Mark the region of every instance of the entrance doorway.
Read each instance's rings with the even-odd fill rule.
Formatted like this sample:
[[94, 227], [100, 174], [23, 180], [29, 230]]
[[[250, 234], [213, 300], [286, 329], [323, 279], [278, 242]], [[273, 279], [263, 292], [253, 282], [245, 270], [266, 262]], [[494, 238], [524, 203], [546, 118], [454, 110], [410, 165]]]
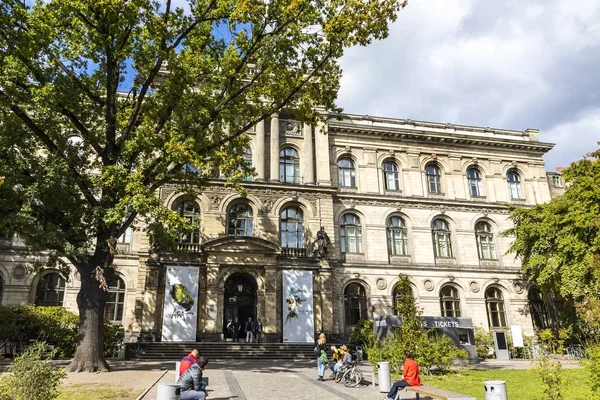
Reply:
[[233, 321], [237, 317], [241, 324], [240, 338], [245, 338], [245, 325], [249, 317], [256, 321], [256, 300], [257, 291], [255, 279], [249, 275], [241, 273], [237, 273], [230, 276], [225, 283], [224, 288], [224, 306], [223, 331], [226, 338], [230, 338], [232, 333], [227, 330], [228, 321]]

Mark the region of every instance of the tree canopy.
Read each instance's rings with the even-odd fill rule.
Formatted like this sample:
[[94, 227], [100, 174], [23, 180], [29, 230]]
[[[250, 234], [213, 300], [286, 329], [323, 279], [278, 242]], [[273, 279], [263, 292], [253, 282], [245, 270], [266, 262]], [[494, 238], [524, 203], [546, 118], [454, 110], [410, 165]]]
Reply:
[[[526, 275], [546, 293], [551, 292], [573, 300], [580, 306], [595, 304], [600, 295], [600, 150], [592, 153], [583, 159], [575, 162], [565, 169], [563, 175], [566, 185], [565, 193], [554, 198], [550, 202], [530, 208], [512, 208], [510, 217], [514, 223], [514, 227], [506, 232], [516, 238], [509, 249], [522, 259], [522, 272]], [[589, 312], [578, 306], [583, 313]]]
[[[176, 181], [185, 191], [198, 191], [205, 186], [216, 168], [223, 172], [230, 184], [253, 172], [241, 159], [249, 138], [245, 131], [278, 110], [291, 109], [299, 120], [315, 122], [326, 112], [339, 110], [335, 104], [341, 72], [338, 61], [349, 46], [364, 45], [387, 36], [389, 25], [406, 2], [399, 0], [188, 0], [182, 8], [170, 0], [54, 0], [44, 1], [4, 0], [0, 5], [0, 178], [0, 228], [15, 231], [33, 251], [44, 250], [48, 253], [47, 264], [64, 268], [74, 266], [81, 275], [81, 290], [77, 299], [82, 322], [80, 342], [70, 369], [75, 371], [107, 369], [102, 356], [102, 313], [107, 296], [100, 287], [113, 264], [116, 240], [136, 219], [149, 229], [149, 235], [165, 240], [192, 226], [175, 212], [166, 208], [157, 196], [157, 188]], [[198, 173], [184, 174], [183, 166], [189, 166]]]

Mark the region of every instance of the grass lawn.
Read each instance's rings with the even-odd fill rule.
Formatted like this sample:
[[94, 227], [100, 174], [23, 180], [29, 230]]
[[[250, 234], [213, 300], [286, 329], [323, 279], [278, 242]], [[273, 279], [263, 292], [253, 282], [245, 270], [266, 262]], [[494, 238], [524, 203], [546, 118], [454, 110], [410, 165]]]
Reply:
[[[483, 371], [473, 370], [465, 370], [459, 373], [442, 376], [421, 376], [424, 384], [474, 396], [479, 400], [485, 400], [483, 382], [490, 380], [502, 380], [506, 382], [507, 392], [509, 400], [544, 400], [542, 393], [541, 381], [535, 370], [487, 370]], [[588, 383], [588, 375], [583, 369], [563, 369], [562, 372], [567, 378], [568, 391], [565, 398], [571, 400], [585, 400], [591, 398], [591, 390]]]
[[79, 400], [83, 399], [96, 400], [96, 399], [101, 400], [113, 399], [120, 400], [128, 400], [137, 398], [142, 393], [136, 393], [133, 391], [111, 388], [108, 384], [94, 383], [90, 383], [88, 384], [74, 384], [61, 386], [59, 390], [60, 394], [57, 400]]

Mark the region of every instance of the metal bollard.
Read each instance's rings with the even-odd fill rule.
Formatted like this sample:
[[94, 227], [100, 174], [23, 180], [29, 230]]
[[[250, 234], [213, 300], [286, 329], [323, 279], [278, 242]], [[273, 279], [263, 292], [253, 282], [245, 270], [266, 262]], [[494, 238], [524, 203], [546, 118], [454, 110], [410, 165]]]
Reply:
[[391, 382], [390, 367], [389, 362], [377, 362], [378, 373], [378, 377], [379, 391], [382, 392], [389, 392], [391, 388]]
[[485, 400], [508, 400], [506, 389], [506, 382], [498, 380], [496, 381], [486, 381], [482, 384], [484, 384], [485, 396]]
[[181, 388], [179, 384], [176, 383], [160, 382], [159, 381], [157, 391], [157, 400], [179, 400], [180, 396]]

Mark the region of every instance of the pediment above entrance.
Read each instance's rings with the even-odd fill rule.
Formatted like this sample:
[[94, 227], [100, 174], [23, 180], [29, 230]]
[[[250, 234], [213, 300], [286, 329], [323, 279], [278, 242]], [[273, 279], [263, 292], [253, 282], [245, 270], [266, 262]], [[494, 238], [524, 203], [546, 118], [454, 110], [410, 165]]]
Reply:
[[268, 240], [260, 238], [247, 236], [227, 236], [205, 242], [202, 246], [202, 251], [209, 254], [212, 253], [238, 253], [240, 252], [247, 253], [279, 255], [281, 252], [281, 247], [277, 244]]

